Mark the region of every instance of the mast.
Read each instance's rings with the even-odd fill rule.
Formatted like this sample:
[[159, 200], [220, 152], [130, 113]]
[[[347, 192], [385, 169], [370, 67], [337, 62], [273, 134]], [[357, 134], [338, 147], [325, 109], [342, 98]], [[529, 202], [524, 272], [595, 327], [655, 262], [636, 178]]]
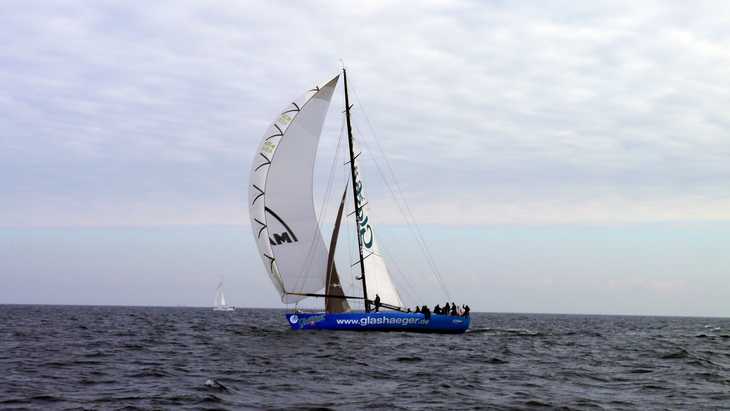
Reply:
[[355, 226], [358, 243], [359, 262], [363, 292], [364, 303], [366, 312], [370, 312], [370, 302], [368, 299], [363, 254], [363, 248], [362, 239], [360, 235], [359, 224], [358, 218], [361, 214], [360, 210], [361, 206], [359, 203], [356, 186], [357, 183], [355, 165], [355, 158], [350, 113], [350, 109], [346, 71], [343, 66], [344, 89], [345, 97], [345, 109], [347, 126], [349, 149], [350, 159], [351, 179], [352, 183], [356, 222]]

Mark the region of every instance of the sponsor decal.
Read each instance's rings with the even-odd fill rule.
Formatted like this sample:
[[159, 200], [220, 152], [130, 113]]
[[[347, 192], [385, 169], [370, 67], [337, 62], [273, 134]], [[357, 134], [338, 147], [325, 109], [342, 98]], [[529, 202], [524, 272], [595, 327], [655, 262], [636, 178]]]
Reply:
[[272, 233], [269, 238], [271, 246], [275, 246], [280, 245], [287, 243], [291, 243], [298, 242], [298, 238], [294, 232], [286, 222], [276, 213], [268, 207], [265, 207], [265, 212], [276, 219], [284, 228], [286, 230], [284, 232], [276, 233]]
[[302, 319], [302, 327], [306, 326], [307, 325], [312, 325], [325, 319], [325, 315], [318, 315], [314, 316], [308, 317]]
[[280, 245], [285, 242], [288, 243], [292, 243], [292, 237], [290, 237], [288, 232], [284, 232], [282, 233], [273, 233], [273, 235], [270, 239], [270, 240], [271, 245]]
[[383, 326], [385, 325], [390, 326], [421, 325], [427, 325], [430, 321], [423, 318], [411, 317], [394, 317], [380, 316], [376, 317], [372, 316], [367, 316], [365, 317], [357, 318], [337, 319], [336, 322], [339, 325], [359, 325], [360, 327], [364, 327], [376, 325]]
[[[359, 234], [363, 245], [366, 249], [370, 250], [373, 245], [374, 237], [372, 228], [369, 224], [369, 219], [364, 208], [361, 206], [356, 214], [358, 225]], [[360, 178], [359, 169], [357, 165], [354, 166], [355, 174], [355, 193], [358, 200], [358, 204], [363, 205], [365, 201], [363, 190], [363, 184]]]
[[273, 152], [276, 147], [276, 144], [270, 141], [265, 141], [267, 142], [264, 142], [262, 150], [263, 151], [270, 154], [271, 153]]
[[324, 315], [303, 316], [301, 317], [293, 313], [289, 318], [290, 325], [296, 329], [301, 329], [312, 325], [325, 319]]
[[289, 124], [292, 120], [292, 118], [287, 114], [282, 114], [279, 119], [279, 122], [285, 125]]

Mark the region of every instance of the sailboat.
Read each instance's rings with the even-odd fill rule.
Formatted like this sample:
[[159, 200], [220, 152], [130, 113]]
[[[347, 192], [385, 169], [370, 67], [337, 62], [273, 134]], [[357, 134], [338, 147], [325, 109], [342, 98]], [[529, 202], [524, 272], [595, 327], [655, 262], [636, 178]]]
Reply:
[[[446, 333], [462, 333], [469, 328], [470, 317], [413, 312], [405, 307], [390, 275], [385, 260], [380, 252], [359, 168], [359, 152], [352, 131], [351, 112], [346, 71], [343, 67], [341, 75], [344, 85], [344, 108], [347, 130], [349, 153], [349, 181], [341, 200], [328, 248], [323, 238], [314, 204], [313, 175], [320, 135], [340, 74], [320, 86], [314, 87], [287, 105], [268, 128], [256, 152], [251, 170], [249, 189], [249, 212], [254, 238], [266, 270], [283, 303], [288, 304], [298, 303], [305, 298], [324, 298], [324, 310], [320, 312], [287, 311], [286, 319], [293, 330], [325, 329], [330, 330], [384, 331], [404, 331]], [[337, 241], [348, 191], [352, 193], [355, 220], [354, 224], [358, 247], [359, 281], [362, 287], [362, 295], [345, 295], [334, 260]], [[350, 302], [363, 302], [363, 310], [352, 310]]]
[[225, 296], [223, 289], [223, 282], [221, 281], [218, 285], [216, 290], [216, 294], [214, 302], [214, 306], [213, 311], [234, 311], [236, 307], [226, 304]]

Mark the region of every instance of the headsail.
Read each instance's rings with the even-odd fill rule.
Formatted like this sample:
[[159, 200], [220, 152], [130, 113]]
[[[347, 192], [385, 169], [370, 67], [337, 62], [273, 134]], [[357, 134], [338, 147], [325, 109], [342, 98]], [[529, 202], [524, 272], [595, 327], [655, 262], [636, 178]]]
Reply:
[[249, 189], [249, 214], [255, 240], [267, 271], [274, 285], [279, 292], [284, 303], [293, 303], [305, 297], [286, 294], [290, 292], [303, 293], [314, 293], [324, 288], [328, 253], [319, 229], [313, 199], [313, 172], [319, 138], [326, 115], [339, 75], [322, 86], [312, 89], [286, 107], [266, 132], [258, 150], [252, 166]]

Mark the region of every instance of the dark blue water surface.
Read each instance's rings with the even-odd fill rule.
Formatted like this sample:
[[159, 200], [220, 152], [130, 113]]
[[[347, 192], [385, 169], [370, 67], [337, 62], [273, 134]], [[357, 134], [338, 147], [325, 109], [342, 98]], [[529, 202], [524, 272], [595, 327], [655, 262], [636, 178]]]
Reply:
[[473, 314], [472, 331], [463, 335], [290, 331], [280, 310], [240, 309], [231, 313], [198, 308], [99, 307], [83, 306], [0, 306], [0, 409], [28, 408], [37, 409], [258, 409], [262, 408], [405, 409], [730, 409], [730, 319], [557, 315]]

